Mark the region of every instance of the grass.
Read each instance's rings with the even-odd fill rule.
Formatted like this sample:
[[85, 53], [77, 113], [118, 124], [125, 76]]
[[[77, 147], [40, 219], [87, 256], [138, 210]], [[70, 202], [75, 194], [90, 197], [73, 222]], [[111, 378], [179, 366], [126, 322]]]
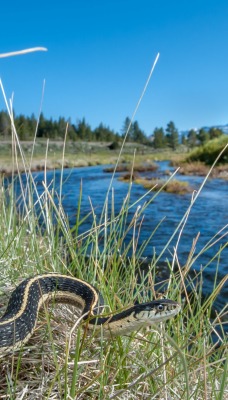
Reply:
[[167, 181], [167, 182], [162, 179], [157, 178], [151, 179], [147, 179], [136, 175], [134, 175], [127, 174], [117, 178], [122, 181], [129, 182], [134, 179], [134, 183], [137, 184], [141, 185], [146, 189], [152, 191], [164, 191], [168, 193], [179, 194], [184, 194], [192, 192], [192, 190], [189, 186], [188, 182], [182, 181], [175, 179]]
[[[209, 166], [204, 164], [204, 163], [198, 161], [192, 162], [178, 162], [174, 160], [173, 160], [171, 164], [175, 166], [180, 167], [179, 168], [178, 172], [183, 175], [205, 176], [209, 172], [210, 168]], [[211, 178], [215, 178], [228, 179], [228, 164], [225, 164], [221, 165], [216, 165], [213, 169], [210, 175]]]
[[221, 152], [221, 156], [219, 158], [218, 162], [221, 164], [227, 164], [228, 162], [228, 150], [227, 146], [225, 151], [222, 151], [225, 147], [227, 145], [228, 141], [227, 135], [224, 134], [218, 138], [211, 140], [207, 142], [203, 145], [195, 149], [188, 155], [187, 160], [188, 161], [190, 162], [195, 161], [199, 161], [204, 163], [207, 165], [212, 165], [214, 161], [214, 159], [218, 157]]
[[[102, 142], [98, 143], [82, 142], [77, 142], [57, 140], [51, 140], [49, 141], [39, 138], [35, 142], [29, 141], [19, 142], [24, 155], [29, 160], [32, 154], [31, 171], [61, 168], [62, 164], [66, 168], [80, 167], [105, 164], [116, 164], [119, 154], [119, 150], [109, 150], [108, 143]], [[133, 157], [136, 151], [135, 162], [138, 166], [147, 165], [153, 167], [154, 161], [163, 160], [179, 160], [183, 159], [183, 154], [166, 150], [159, 151], [147, 146], [136, 143], [126, 143], [121, 153], [119, 162], [131, 165]], [[0, 143], [0, 172], [9, 175], [12, 173], [12, 143], [1, 138]], [[23, 162], [19, 158], [18, 163], [18, 169], [21, 173], [25, 171]], [[62, 154], [63, 146], [65, 146], [65, 157], [62, 161]]]
[[[226, 377], [228, 368], [227, 353], [227, 340], [224, 327], [227, 316], [227, 307], [212, 316], [213, 304], [227, 278], [218, 283], [217, 278], [221, 254], [226, 248], [221, 246], [220, 250], [208, 264], [217, 260], [213, 291], [204, 303], [202, 299], [203, 273], [206, 265], [192, 278], [191, 272], [198, 261], [195, 249], [197, 239], [193, 240], [193, 245], [185, 265], [179, 265], [178, 252], [179, 240], [184, 229], [190, 212], [205, 182], [207, 176], [166, 246], [168, 247], [174, 235], [179, 234], [173, 253], [168, 261], [170, 273], [163, 287], [166, 297], [182, 302], [182, 313], [166, 323], [126, 336], [108, 340], [103, 338], [101, 329], [100, 335], [87, 335], [78, 321], [79, 311], [65, 305], [44, 309], [39, 317], [38, 326], [30, 340], [21, 351], [0, 358], [0, 398], [15, 399], [185, 399], [192, 400], [209, 399], [222, 400], [228, 396]], [[82, 222], [80, 198], [75, 225], [71, 230], [62, 206], [62, 177], [60, 181], [60, 189], [49, 189], [44, 173], [43, 193], [34, 199], [36, 188], [31, 172], [31, 163], [25, 155], [13, 128], [14, 143], [12, 161], [15, 167], [11, 182], [6, 186], [2, 179], [0, 202], [0, 301], [3, 311], [12, 290], [22, 277], [48, 272], [60, 272], [79, 277], [95, 285], [102, 293], [106, 301], [107, 309], [113, 311], [135, 302], [149, 301], [152, 293], [155, 297], [159, 296], [155, 283], [156, 266], [162, 254], [155, 256], [146, 274], [140, 273], [140, 259], [147, 242], [138, 247], [138, 236], [143, 228], [143, 215], [148, 203], [158, 196], [159, 192], [152, 194], [148, 189], [149, 201], [146, 194], [134, 204], [130, 203], [131, 183], [121, 209], [116, 214], [114, 195], [110, 189], [105, 202], [101, 219], [97, 220], [96, 212], [91, 205], [93, 225], [89, 231], [79, 236], [78, 229]], [[15, 197], [15, 175], [21, 183], [21, 176], [16, 169], [20, 162], [26, 172], [26, 185], [21, 187], [19, 199]], [[129, 231], [133, 235], [130, 244], [126, 246], [124, 240]], [[63, 148], [61, 163], [63, 169], [66, 156]], [[215, 232], [215, 237], [207, 246], [212, 246], [218, 239]], [[128, 216], [133, 208], [135, 212], [128, 223]], [[47, 155], [44, 165], [49, 164]], [[174, 264], [179, 267], [174, 273]], [[220, 239], [226, 234], [222, 231]], [[41, 216], [43, 223], [39, 224]]]
[[[155, 164], [155, 163], [148, 161], [144, 163], [136, 164], [134, 162], [134, 172], [140, 173], [139, 172], [153, 171], [153, 172], [157, 170], [158, 169], [158, 165]], [[108, 167], [104, 168], [104, 172], [109, 172], [113, 173], [115, 169], [116, 172], [126, 172], [131, 173], [132, 169], [132, 163], [126, 163], [124, 164], [119, 164], [116, 168], [114, 167]]]

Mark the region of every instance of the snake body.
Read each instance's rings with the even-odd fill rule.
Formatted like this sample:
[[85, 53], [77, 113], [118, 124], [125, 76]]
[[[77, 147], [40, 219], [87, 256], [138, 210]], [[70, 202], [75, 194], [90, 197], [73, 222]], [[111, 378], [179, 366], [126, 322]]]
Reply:
[[85, 281], [72, 277], [60, 274], [44, 274], [28, 278], [21, 282], [12, 293], [6, 310], [4, 314], [0, 319], [0, 354], [6, 352], [13, 351], [18, 349], [29, 340], [34, 331], [36, 324], [39, 310], [44, 304], [52, 299], [57, 302], [67, 303], [82, 307], [82, 319], [87, 321], [86, 327], [89, 329], [98, 329], [102, 325], [105, 336], [116, 335], [122, 335], [149, 325], [166, 320], [176, 315], [180, 310], [180, 306], [177, 302], [167, 299], [154, 300], [150, 302], [131, 306], [117, 313], [106, 316], [100, 316], [103, 310], [104, 302], [103, 298], [97, 289]]

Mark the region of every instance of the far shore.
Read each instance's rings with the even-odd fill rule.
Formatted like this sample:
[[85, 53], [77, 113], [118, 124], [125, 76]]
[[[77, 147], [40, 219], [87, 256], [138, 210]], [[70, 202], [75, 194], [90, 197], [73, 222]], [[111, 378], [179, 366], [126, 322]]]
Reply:
[[120, 163], [132, 163], [136, 164], [147, 162], [151, 163], [161, 160], [173, 160], [182, 159], [182, 153], [168, 150], [156, 151], [152, 148], [138, 143], [126, 143], [122, 152], [121, 157], [119, 157], [120, 148], [113, 150], [109, 149], [110, 143], [104, 142], [76, 142], [68, 141], [64, 144], [62, 140], [51, 140], [49, 141], [37, 138], [33, 148], [33, 141], [21, 141], [20, 144], [24, 157], [26, 161], [24, 166], [21, 154], [17, 145], [17, 155], [15, 155], [14, 147], [10, 141], [0, 141], [0, 173], [7, 175], [14, 173], [22, 173], [26, 171], [32, 171], [30, 172], [67, 168], [87, 167], [97, 165], [115, 165], [118, 159]]
[[[128, 172], [132, 170], [133, 163], [135, 165], [134, 171], [142, 172], [156, 169], [156, 161], [169, 160], [172, 166], [179, 168], [179, 173], [186, 175], [206, 176], [211, 167], [199, 162], [194, 162], [188, 163], [184, 162], [187, 153], [183, 149], [176, 152], [167, 149], [159, 151], [144, 145], [133, 143], [127, 143], [119, 159], [119, 156], [119, 149], [113, 150], [109, 150], [108, 143], [102, 142], [98, 143], [80, 142], [66, 142], [64, 156], [63, 151], [64, 146], [62, 141], [49, 141], [47, 147], [47, 141], [37, 139], [33, 150], [33, 142], [20, 142], [24, 157], [24, 163], [18, 148], [16, 156], [11, 143], [6, 141], [0, 142], [0, 174], [6, 176], [30, 171], [35, 172], [49, 170], [55, 170], [64, 168], [69, 169], [81, 167], [88, 167], [98, 165], [110, 165], [108, 172], [112, 172], [118, 159], [119, 160], [118, 169], [121, 172]], [[215, 166], [209, 177], [214, 178], [228, 179], [228, 164]], [[171, 172], [167, 170], [167, 176]]]

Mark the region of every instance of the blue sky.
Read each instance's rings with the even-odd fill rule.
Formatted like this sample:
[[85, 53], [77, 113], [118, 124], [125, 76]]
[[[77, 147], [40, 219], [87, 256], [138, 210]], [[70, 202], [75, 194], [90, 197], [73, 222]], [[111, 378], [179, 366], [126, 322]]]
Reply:
[[[1, 19], [0, 30], [1, 38], [0, 53], [38, 46], [48, 47], [48, 52], [42, 52], [16, 57], [0, 59], [0, 74], [8, 99], [14, 91], [14, 107], [17, 114], [38, 115], [41, 101], [42, 88], [44, 79], [46, 83], [42, 109], [45, 116], [56, 118], [60, 116], [70, 117], [73, 123], [84, 116], [93, 129], [101, 122], [117, 131], [121, 130], [125, 117], [132, 115], [154, 60], [159, 51], [160, 56], [148, 88], [135, 118], [147, 134], [151, 134], [155, 127], [165, 126], [170, 120], [174, 121], [178, 129], [183, 130], [197, 127], [228, 123], [228, 0], [222, 0], [134, 0], [42, 1], [37, 2], [12, 0], [1, 4]], [[0, 109], [4, 108], [4, 100], [0, 96]]]

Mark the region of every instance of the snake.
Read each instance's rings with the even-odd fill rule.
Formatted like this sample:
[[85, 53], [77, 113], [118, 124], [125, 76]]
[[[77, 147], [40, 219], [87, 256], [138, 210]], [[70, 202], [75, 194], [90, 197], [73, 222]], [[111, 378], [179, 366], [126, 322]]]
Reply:
[[62, 303], [71, 304], [82, 309], [81, 319], [86, 323], [86, 329], [103, 329], [104, 336], [108, 337], [119, 335], [125, 335], [140, 328], [162, 322], [175, 316], [179, 312], [181, 308], [180, 304], [175, 301], [168, 299], [159, 299], [144, 303], [135, 304], [110, 315], [102, 314], [104, 307], [104, 300], [102, 295], [94, 286], [83, 280], [71, 276], [55, 273], [51, 273], [33, 276], [25, 279], [15, 288], [11, 295], [5, 312], [0, 319], [0, 354], [17, 351], [29, 340], [35, 329], [40, 308], [47, 302], [53, 301]]

